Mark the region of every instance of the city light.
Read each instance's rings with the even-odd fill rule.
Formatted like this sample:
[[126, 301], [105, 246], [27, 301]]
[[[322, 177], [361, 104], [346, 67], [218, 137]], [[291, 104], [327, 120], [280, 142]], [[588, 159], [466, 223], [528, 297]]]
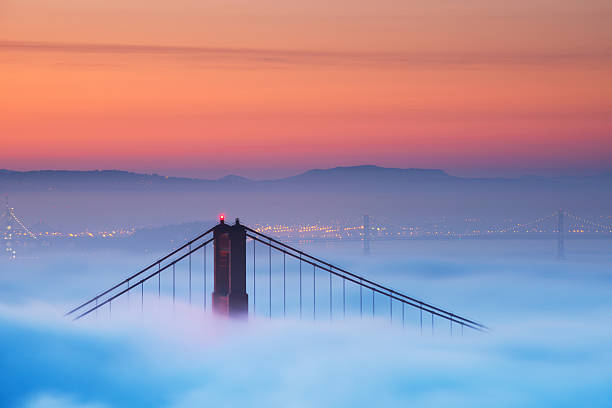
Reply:
[[[472, 217], [462, 217], [458, 222], [442, 218], [426, 220], [418, 224], [407, 224], [385, 219], [370, 218], [368, 230], [364, 230], [364, 221], [358, 218], [352, 220], [340, 219], [332, 219], [325, 222], [273, 224], [251, 224], [255, 230], [290, 242], [319, 241], [364, 241], [366, 234], [370, 240], [403, 239], [455, 239], [470, 238], [474, 239], [499, 238], [511, 236], [518, 237], [525, 235], [547, 239], [557, 238], [561, 226], [566, 237], [591, 234], [609, 236], [612, 232], [612, 225], [603, 224], [563, 211], [565, 223], [560, 225], [560, 212], [556, 212], [544, 217], [537, 218], [529, 222], [517, 222], [512, 219], [506, 218], [503, 223], [495, 225], [487, 225], [483, 220]], [[25, 222], [17, 218], [14, 208], [8, 207], [0, 217], [0, 238], [6, 243], [5, 250], [14, 258], [17, 250], [30, 240], [43, 240], [47, 244], [59, 239], [101, 239], [105, 240], [127, 238], [133, 235], [138, 229], [134, 226], [117, 227], [107, 229], [64, 232], [52, 231], [33, 231], [27, 227]], [[219, 213], [219, 222], [223, 224], [226, 217], [224, 213]], [[611, 216], [599, 216], [601, 220], [609, 220]]]

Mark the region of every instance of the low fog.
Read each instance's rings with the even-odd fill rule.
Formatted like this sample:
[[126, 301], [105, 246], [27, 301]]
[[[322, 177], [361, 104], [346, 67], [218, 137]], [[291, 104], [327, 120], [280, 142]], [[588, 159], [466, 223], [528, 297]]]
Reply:
[[[267, 317], [265, 284], [258, 286], [257, 316], [241, 323], [220, 321], [203, 312], [201, 293], [190, 306], [185, 295], [185, 268], [177, 268], [177, 302], [173, 309], [167, 288], [168, 275], [163, 276], [164, 293], [160, 302], [154, 300], [154, 289], [146, 286], [144, 313], [140, 313], [138, 293], [133, 295], [132, 306], [114, 306], [112, 320], [103, 314], [75, 322], [62, 316], [65, 311], [146, 265], [162, 254], [114, 250], [79, 250], [47, 251], [36, 259], [0, 260], [0, 333], [4, 374], [0, 405], [22, 407], [130, 407], [255, 406], [387, 406], [544, 407], [607, 406], [612, 396], [609, 386], [612, 379], [609, 316], [612, 311], [610, 266], [612, 261], [612, 247], [607, 240], [566, 241], [567, 261], [557, 261], [554, 240], [512, 241], [423, 241], [373, 242], [371, 255], [363, 255], [359, 242], [301, 245], [302, 249], [413, 296], [483, 322], [492, 329], [489, 333], [450, 333], [447, 325], [436, 320], [435, 336], [428, 329], [420, 332], [418, 312], [406, 310], [406, 327], [389, 324], [383, 302], [376, 305], [380, 317], [373, 320], [365, 310], [363, 320], [353, 313], [345, 321], [338, 314], [330, 324], [324, 317], [314, 323], [306, 312], [302, 321], [291, 311], [285, 320], [275, 304], [272, 320]], [[279, 259], [273, 257], [274, 292], [280, 276]], [[263, 251], [257, 260], [259, 273], [267, 274], [267, 262]], [[295, 282], [295, 264], [287, 268], [288, 280]]]

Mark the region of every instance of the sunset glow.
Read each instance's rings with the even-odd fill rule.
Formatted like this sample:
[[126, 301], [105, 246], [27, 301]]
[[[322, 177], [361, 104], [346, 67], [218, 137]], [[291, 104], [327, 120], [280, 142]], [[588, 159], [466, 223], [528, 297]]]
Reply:
[[442, 168], [458, 174], [518, 174], [554, 171], [595, 172], [609, 170], [612, 159], [612, 28], [612, 5], [606, 1], [521, 1], [511, 4], [478, 0], [459, 4], [453, 1], [381, 2], [350, 1], [294, 3], [230, 1], [197, 2], [193, 0], [118, 3], [61, 0], [53, 2], [9, 0], [0, 4], [0, 103], [1, 167], [22, 170], [37, 168], [64, 169], [116, 168], [173, 175], [213, 177], [236, 173], [251, 177], [288, 176], [309, 168], [371, 163], [385, 166]]

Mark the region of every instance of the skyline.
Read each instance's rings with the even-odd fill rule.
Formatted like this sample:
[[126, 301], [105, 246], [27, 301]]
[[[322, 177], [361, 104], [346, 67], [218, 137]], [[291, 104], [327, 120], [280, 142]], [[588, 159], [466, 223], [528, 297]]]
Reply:
[[10, 98], [0, 98], [0, 133], [7, 138], [0, 156], [2, 167], [14, 169], [116, 169], [190, 177], [219, 177], [230, 173], [252, 178], [284, 177], [308, 169], [372, 163], [390, 167], [442, 168], [456, 175], [588, 174], [609, 170], [612, 159], [612, 86], [608, 78], [612, 65], [612, 6], [604, 1], [520, 1], [512, 5], [475, 0], [461, 5], [445, 0], [399, 5], [390, 0], [374, 5], [364, 1], [309, 2], [308, 6], [271, 1], [265, 4], [181, 1], [170, 4], [153, 0], [144, 9], [136, 4], [113, 5], [100, 1], [78, 4], [65, 0], [48, 4], [40, 0], [25, 2], [10, 1], [0, 6], [0, 86]]

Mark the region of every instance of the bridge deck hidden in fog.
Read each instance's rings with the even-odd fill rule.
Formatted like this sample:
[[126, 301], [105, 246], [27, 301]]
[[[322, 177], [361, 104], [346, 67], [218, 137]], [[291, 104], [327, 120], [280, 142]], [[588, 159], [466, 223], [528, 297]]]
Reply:
[[[212, 300], [212, 312], [219, 316], [242, 319], [260, 316], [334, 321], [338, 319], [355, 318], [387, 319], [390, 324], [405, 326], [409, 324], [432, 331], [440, 326], [433, 321], [446, 322], [444, 331], [452, 335], [453, 331], [463, 334], [464, 327], [480, 331], [488, 330], [483, 324], [419, 300], [319, 259], [241, 224], [237, 218], [234, 225], [226, 224], [222, 215], [219, 224], [141, 270], [68, 312], [76, 320], [101, 314], [109, 317], [127, 308], [139, 307], [143, 313], [146, 305], [172, 297], [172, 308], [178, 297], [192, 305], [197, 301], [206, 312], [209, 308], [208, 299]], [[214, 287], [210, 295], [207, 272], [207, 247], [213, 243]], [[258, 265], [257, 256], [268, 258]], [[273, 258], [278, 269], [273, 275]]]

